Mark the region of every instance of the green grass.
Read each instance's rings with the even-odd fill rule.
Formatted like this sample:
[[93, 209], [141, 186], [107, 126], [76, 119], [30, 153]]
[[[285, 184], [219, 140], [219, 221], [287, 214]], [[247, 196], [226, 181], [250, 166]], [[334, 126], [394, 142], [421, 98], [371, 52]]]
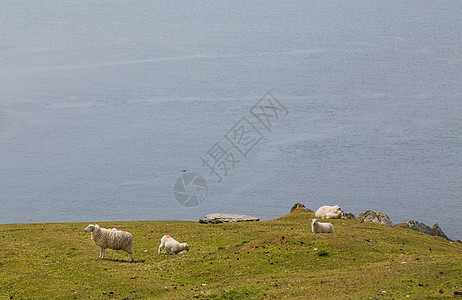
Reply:
[[[398, 226], [398, 230], [374, 223], [360, 223], [354, 220], [331, 220], [335, 227], [336, 234], [312, 234], [310, 224], [311, 213], [297, 212], [272, 221], [211, 225], [182, 221], [146, 221], [99, 223], [102, 227], [125, 229], [134, 235], [134, 263], [128, 263], [129, 254], [119, 251], [107, 250], [105, 260], [98, 259], [99, 249], [83, 230], [88, 223], [38, 224], [22, 224], [0, 225], [0, 299], [48, 299], [52, 298], [73, 299], [144, 299], [151, 298], [174, 299], [260, 299], [283, 298], [287, 299], [352, 298], [408, 298], [452, 298], [462, 291], [462, 245], [426, 235]], [[183, 255], [158, 255], [157, 250], [161, 236], [169, 234], [181, 242], [189, 242], [190, 252]]]

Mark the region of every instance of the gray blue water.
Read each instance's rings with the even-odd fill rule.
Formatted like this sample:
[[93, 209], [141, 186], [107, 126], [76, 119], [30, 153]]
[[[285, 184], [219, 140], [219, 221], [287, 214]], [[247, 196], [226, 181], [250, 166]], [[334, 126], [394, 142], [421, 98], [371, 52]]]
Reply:
[[[430, 225], [437, 221], [450, 238], [462, 238], [462, 44], [462, 1], [290, 1], [175, 2], [155, 1], [7, 1], [0, 2], [0, 223], [125, 220], [196, 220], [211, 212], [245, 213], [267, 220], [286, 214], [294, 203], [299, 202], [314, 210], [323, 205], [339, 204], [344, 210], [357, 214], [369, 208], [387, 213], [395, 223], [414, 219]], [[175, 200], [173, 190], [175, 182], [183, 173], [199, 173], [207, 183], [208, 193], [198, 206], [186, 207]], [[252, 113], [252, 108], [269, 91], [287, 111], [269, 118], [271, 125], [266, 127]], [[220, 155], [222, 164], [216, 163], [214, 171], [221, 175], [221, 179], [200, 160]]]

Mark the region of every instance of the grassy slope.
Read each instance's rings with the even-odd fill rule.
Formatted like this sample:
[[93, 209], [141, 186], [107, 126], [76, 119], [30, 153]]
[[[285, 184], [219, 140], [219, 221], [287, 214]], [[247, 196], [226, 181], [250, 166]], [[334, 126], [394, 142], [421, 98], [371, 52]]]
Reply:
[[[98, 259], [99, 249], [90, 239], [90, 235], [83, 231], [85, 223], [0, 225], [0, 298], [101, 298], [151, 298], [160, 297], [164, 299], [197, 298], [219, 299], [224, 298], [334, 298], [385, 297], [402, 298], [409, 294], [411, 298], [434, 297], [440, 298], [455, 297], [454, 292], [462, 292], [462, 245], [426, 235], [401, 227], [397, 230], [373, 223], [360, 223], [354, 220], [332, 220], [337, 233], [315, 235], [311, 232], [309, 219], [314, 215], [298, 211], [272, 221], [213, 225], [206, 225], [195, 222], [175, 221], [155, 221], [99, 223], [103, 227], [116, 227], [131, 232], [135, 238], [134, 251], [135, 263], [128, 263], [128, 254], [120, 251], [107, 250], [105, 260]], [[158, 240], [165, 234], [169, 234], [181, 241], [190, 243], [191, 251], [184, 255], [157, 255]]]

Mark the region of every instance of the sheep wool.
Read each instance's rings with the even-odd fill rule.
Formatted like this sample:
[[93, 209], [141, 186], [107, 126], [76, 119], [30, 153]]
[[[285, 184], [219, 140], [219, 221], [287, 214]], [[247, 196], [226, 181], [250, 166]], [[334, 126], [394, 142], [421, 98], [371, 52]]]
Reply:
[[336, 219], [340, 219], [343, 212], [343, 210], [337, 205], [333, 206], [323, 206], [318, 209], [315, 214], [316, 217], [319, 218]]
[[133, 253], [132, 249], [133, 243], [133, 236], [128, 232], [122, 230], [118, 230], [114, 228], [110, 229], [102, 228], [97, 224], [90, 224], [83, 230], [86, 232], [91, 232], [91, 238], [97, 246], [101, 247], [100, 258], [104, 258], [105, 254], [105, 249], [109, 248], [115, 250], [122, 250], [130, 254], [130, 262], [133, 262]]
[[335, 233], [333, 224], [327, 222], [325, 223], [320, 223], [318, 219], [311, 219], [311, 224], [312, 232], [316, 234], [319, 233]]
[[329, 212], [325, 214], [322, 218], [327, 219], [340, 219], [342, 215], [342, 211], [338, 211], [337, 213]]

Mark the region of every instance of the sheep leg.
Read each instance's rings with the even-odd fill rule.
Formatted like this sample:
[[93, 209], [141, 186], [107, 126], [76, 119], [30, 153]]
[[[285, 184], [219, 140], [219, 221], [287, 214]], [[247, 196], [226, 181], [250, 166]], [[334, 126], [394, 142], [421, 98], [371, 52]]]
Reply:
[[103, 248], [101, 248], [100, 255], [99, 257], [102, 259], [104, 258], [105, 254], [105, 249]]
[[159, 246], [158, 251], [159, 256], [161, 254], [161, 250], [164, 245], [162, 242]]
[[130, 260], [129, 261], [130, 263], [134, 261], [133, 255], [134, 254], [130, 253]]

